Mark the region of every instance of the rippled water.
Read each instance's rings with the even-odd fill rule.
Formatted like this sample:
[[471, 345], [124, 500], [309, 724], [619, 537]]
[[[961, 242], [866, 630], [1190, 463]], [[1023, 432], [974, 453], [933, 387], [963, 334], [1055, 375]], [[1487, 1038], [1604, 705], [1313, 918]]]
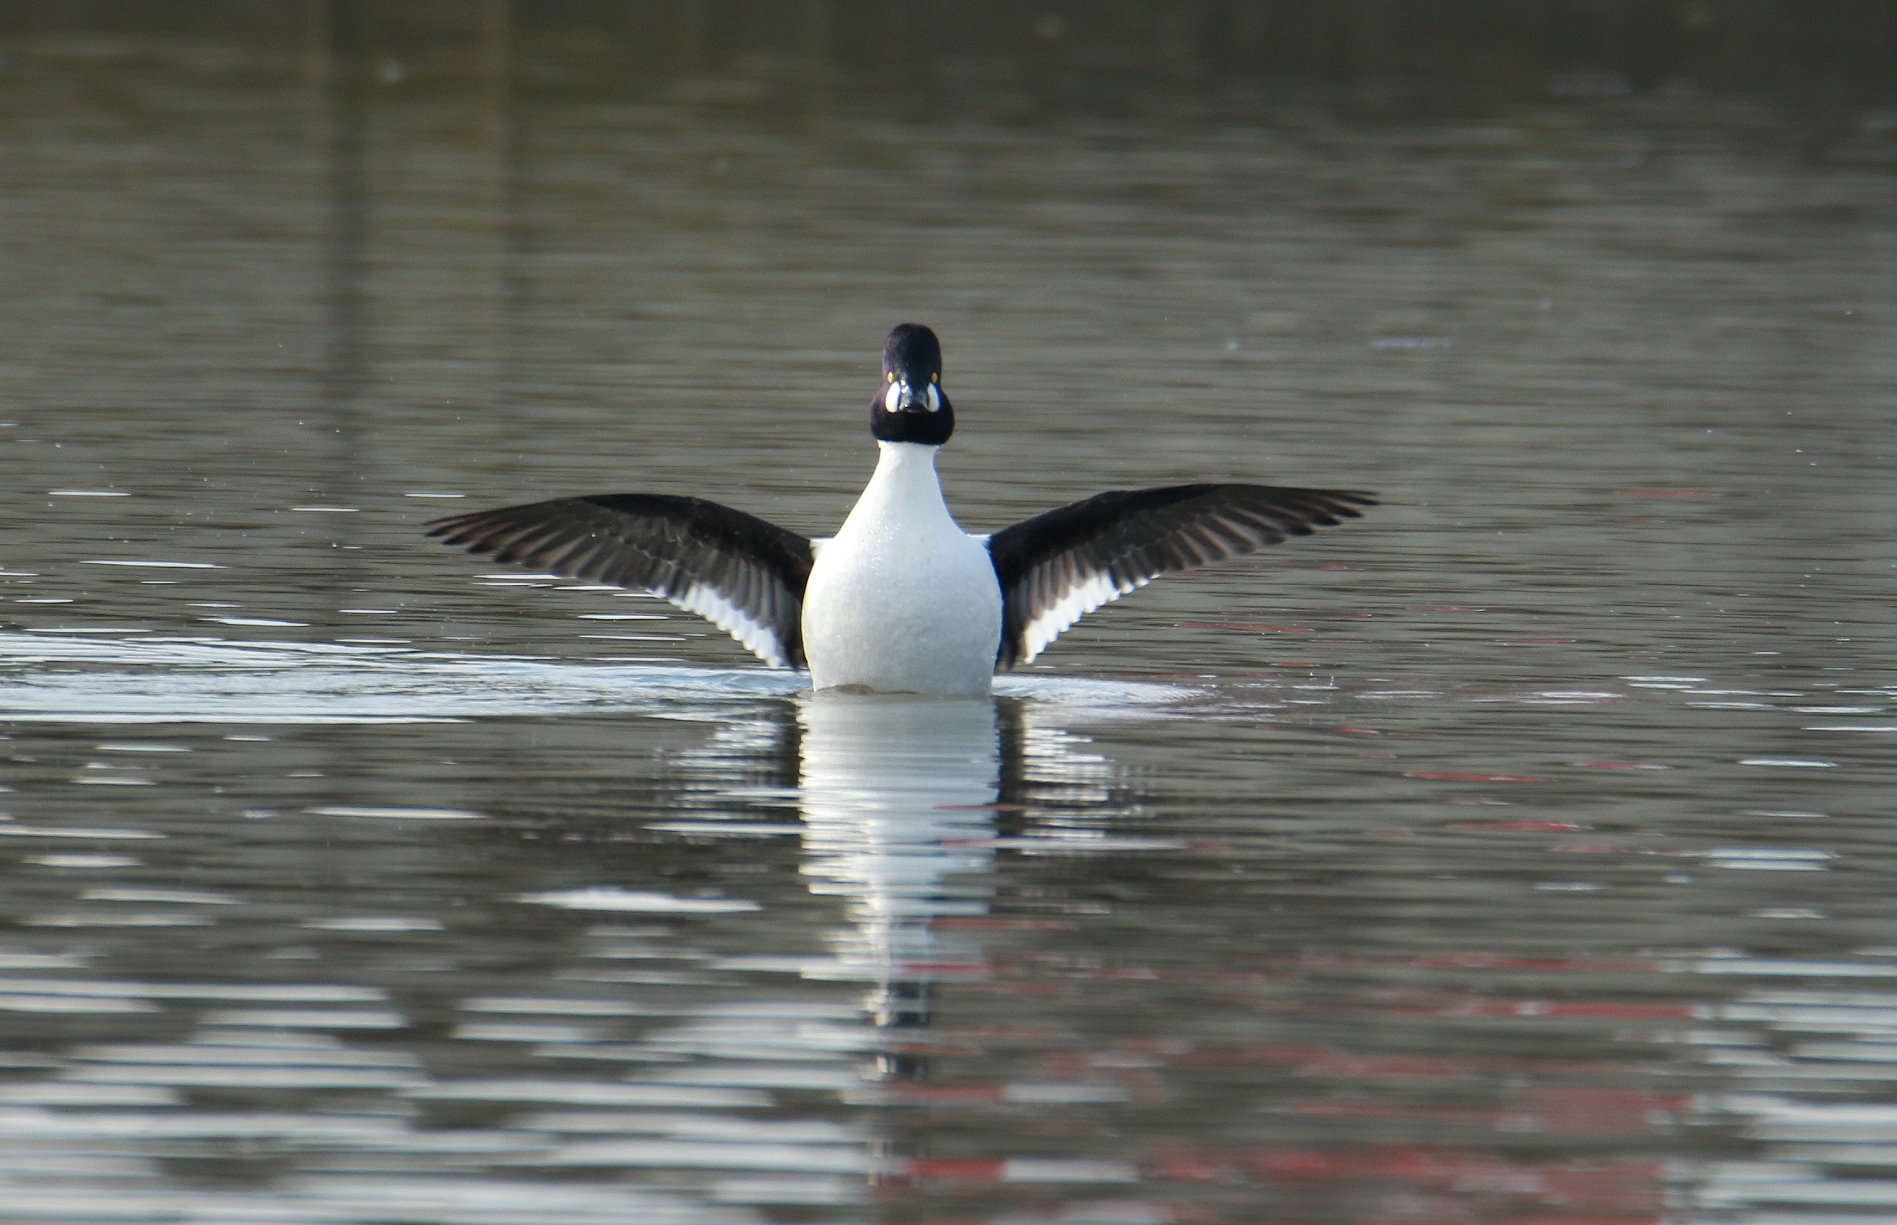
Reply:
[[[0, 442], [10, 475], [0, 614], [0, 1222], [804, 1222], [1869, 1225], [1897, 1213], [1897, 963], [1892, 438], [1897, 251], [1889, 115], [1577, 76], [1404, 113], [1365, 79], [1232, 95], [1226, 76], [1126, 77], [1144, 50], [1045, 16], [989, 64], [954, 58], [901, 106], [878, 106], [823, 4], [751, 30], [653, 24], [653, 42], [504, 4], [447, 13], [345, 3], [170, 35], [102, 17], [7, 27]], [[442, 551], [417, 529], [446, 510], [618, 489], [706, 494], [816, 534], [836, 524], [871, 465], [861, 426], [882, 333], [905, 317], [942, 332], [961, 430], [943, 461], [952, 503], [980, 531], [1103, 488], [1220, 477], [1378, 489], [1386, 502], [1360, 523], [1141, 593], [1095, 615], [985, 701], [816, 697], [669, 606]]]

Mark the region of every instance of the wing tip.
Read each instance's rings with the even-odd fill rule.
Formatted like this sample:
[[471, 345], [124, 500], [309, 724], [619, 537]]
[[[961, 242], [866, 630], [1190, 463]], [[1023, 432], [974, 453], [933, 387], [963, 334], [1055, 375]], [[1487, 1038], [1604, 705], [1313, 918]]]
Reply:
[[[424, 537], [439, 539], [445, 544], [452, 546], [463, 545], [474, 538], [462, 533], [471, 533], [493, 525], [489, 520], [490, 512], [478, 511], [435, 518], [424, 522], [419, 529]], [[479, 549], [480, 542], [476, 541], [468, 547]]]

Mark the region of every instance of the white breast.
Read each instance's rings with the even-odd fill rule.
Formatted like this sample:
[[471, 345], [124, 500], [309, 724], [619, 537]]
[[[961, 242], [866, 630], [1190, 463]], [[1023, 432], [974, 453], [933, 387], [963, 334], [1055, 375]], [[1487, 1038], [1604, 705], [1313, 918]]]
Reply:
[[1001, 630], [1001, 595], [984, 539], [964, 533], [946, 509], [934, 468], [935, 446], [884, 442], [877, 471], [835, 537], [820, 543], [805, 592], [802, 625], [805, 651], [815, 689], [855, 685], [879, 691], [977, 695], [989, 692]]

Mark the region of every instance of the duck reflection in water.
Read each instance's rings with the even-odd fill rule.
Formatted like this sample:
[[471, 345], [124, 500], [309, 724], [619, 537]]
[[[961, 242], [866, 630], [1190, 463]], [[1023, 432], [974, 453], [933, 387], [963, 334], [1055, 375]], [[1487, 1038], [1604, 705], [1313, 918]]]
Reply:
[[[800, 704], [801, 757], [800, 788], [805, 850], [803, 869], [813, 892], [846, 897], [853, 926], [835, 936], [834, 974], [872, 983], [864, 1006], [875, 1027], [888, 1033], [927, 1025], [934, 985], [942, 980], [985, 976], [977, 947], [942, 940], [937, 919], [985, 915], [991, 898], [1000, 776], [1000, 710], [993, 700], [819, 694]], [[881, 1076], [904, 1077], [922, 1072], [912, 1059], [886, 1043], [877, 1053]], [[1011, 730], [1018, 734], [1018, 704], [1009, 703]]]
[[[956, 925], [978, 923], [989, 913], [996, 889], [998, 851], [1022, 843], [1022, 814], [1032, 807], [1084, 803], [1092, 817], [1117, 815], [1114, 764], [1090, 750], [1086, 739], [1058, 727], [1032, 725], [1029, 703], [1010, 698], [972, 699], [879, 694], [817, 693], [784, 704], [765, 722], [728, 727], [719, 768], [729, 770], [731, 747], [764, 767], [766, 790], [794, 787], [803, 844], [800, 870], [811, 893], [841, 899], [849, 921], [829, 935], [830, 954], [801, 964], [802, 977], [864, 983], [863, 1016], [874, 1029], [872, 1080], [923, 1080], [929, 1072], [911, 1032], [929, 1025], [938, 986], [991, 980], [981, 939], [957, 939]], [[1064, 840], [1035, 836], [1051, 848]]]

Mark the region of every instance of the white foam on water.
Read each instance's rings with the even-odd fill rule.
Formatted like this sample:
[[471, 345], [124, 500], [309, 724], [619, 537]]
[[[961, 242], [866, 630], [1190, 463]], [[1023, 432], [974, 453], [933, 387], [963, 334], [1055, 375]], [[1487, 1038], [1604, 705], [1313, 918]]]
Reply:
[[[437, 722], [489, 717], [621, 712], [678, 715], [684, 707], [794, 696], [809, 689], [804, 673], [755, 667], [721, 669], [657, 664], [623, 664], [436, 651], [365, 643], [239, 642], [205, 637], [149, 636], [132, 638], [0, 633], [0, 720], [112, 724], [206, 723], [273, 724], [363, 724]], [[1029, 700], [1064, 719], [1091, 721], [1152, 716], [1198, 691], [1174, 684], [1036, 675], [998, 677], [996, 695]]]

